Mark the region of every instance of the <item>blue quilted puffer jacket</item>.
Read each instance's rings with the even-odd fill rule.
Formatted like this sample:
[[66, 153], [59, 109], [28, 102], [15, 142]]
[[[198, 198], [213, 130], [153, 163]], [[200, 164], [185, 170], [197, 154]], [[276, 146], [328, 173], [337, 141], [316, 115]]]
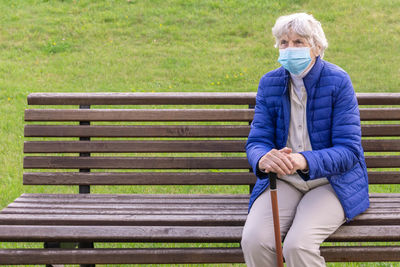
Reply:
[[[368, 179], [365, 161], [361, 144], [361, 135], [360, 118], [357, 100], [350, 78], [346, 72], [337, 66], [323, 60], [318, 57], [313, 67], [303, 80], [307, 91], [307, 125], [312, 147], [312, 151], [301, 152], [308, 162], [309, 172], [309, 179], [317, 179], [323, 177], [327, 177], [338, 197], [344, 209], [347, 221], [369, 208]], [[288, 136], [290, 117], [290, 104], [288, 88], [290, 74], [282, 67], [281, 67], [266, 74], [261, 78], [256, 99], [255, 113], [246, 147], [247, 156], [254, 172], [258, 178], [250, 198], [249, 210], [257, 197], [269, 186], [268, 175], [259, 171], [258, 164], [259, 159], [273, 148], [280, 149], [286, 146]]]

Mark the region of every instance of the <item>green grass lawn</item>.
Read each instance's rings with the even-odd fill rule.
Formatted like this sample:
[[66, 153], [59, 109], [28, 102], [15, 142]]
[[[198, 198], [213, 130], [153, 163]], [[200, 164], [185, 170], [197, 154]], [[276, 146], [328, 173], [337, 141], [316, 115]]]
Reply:
[[[329, 44], [324, 58], [338, 65], [350, 73], [356, 92], [400, 92], [400, 22], [400, 2], [396, 0], [303, 0], [254, 0], [250, 1], [228, 0], [122, 0], [118, 1], [40, 0], [0, 0], [0, 113], [2, 117], [0, 124], [0, 195], [0, 207], [4, 207], [24, 192], [77, 192], [76, 188], [58, 187], [38, 187], [22, 186], [23, 112], [26, 106], [26, 96], [32, 92], [184, 92], [197, 91], [220, 92], [256, 92], [259, 79], [266, 72], [279, 66], [277, 62], [277, 50], [273, 47], [274, 41], [270, 30], [278, 16], [295, 12], [309, 12], [322, 22]], [[328, 266], [398, 266], [384, 263], [351, 264], [331, 264]], [[215, 189], [202, 187], [204, 194]], [[135, 186], [134, 191], [144, 190]]]

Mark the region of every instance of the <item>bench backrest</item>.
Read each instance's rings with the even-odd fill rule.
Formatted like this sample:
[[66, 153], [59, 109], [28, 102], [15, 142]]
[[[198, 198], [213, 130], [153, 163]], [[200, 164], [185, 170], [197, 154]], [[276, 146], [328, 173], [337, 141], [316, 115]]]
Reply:
[[[24, 168], [32, 171], [24, 173], [23, 180], [25, 185], [80, 185], [80, 193], [88, 193], [91, 185], [251, 185], [256, 181], [254, 175], [250, 172], [244, 148], [254, 111], [255, 93], [46, 93], [33, 93], [28, 96], [28, 105], [35, 106], [26, 110], [24, 135], [29, 138], [24, 144]], [[400, 94], [358, 94], [359, 105], [368, 105], [361, 108], [363, 143], [371, 184], [400, 184], [400, 173], [392, 168], [400, 168], [400, 107]]]

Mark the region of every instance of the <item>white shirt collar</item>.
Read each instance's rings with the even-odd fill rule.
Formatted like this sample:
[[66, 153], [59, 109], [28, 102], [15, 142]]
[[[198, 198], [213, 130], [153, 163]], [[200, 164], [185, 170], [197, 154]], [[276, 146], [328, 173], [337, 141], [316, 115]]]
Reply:
[[314, 64], [310, 66], [307, 70], [302, 73], [298, 75], [297, 75], [290, 73], [291, 79], [293, 86], [293, 88], [297, 95], [300, 100], [302, 99], [302, 88], [305, 88], [304, 81], [303, 83], [303, 78], [309, 73], [315, 63], [314, 61]]

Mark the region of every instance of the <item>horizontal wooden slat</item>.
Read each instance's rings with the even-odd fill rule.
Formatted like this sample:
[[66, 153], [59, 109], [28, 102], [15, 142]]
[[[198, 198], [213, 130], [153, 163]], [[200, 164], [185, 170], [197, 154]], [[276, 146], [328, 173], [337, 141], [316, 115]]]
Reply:
[[[194, 140], [184, 141], [169, 140], [161, 141], [145, 141], [142, 140], [138, 141], [26, 141], [24, 144], [24, 153], [107, 153], [150, 152], [245, 152], [245, 148], [246, 140], [206, 140], [192, 141]], [[400, 151], [400, 139], [396, 140], [362, 140], [364, 151], [369, 152], [395, 152]]]
[[[255, 110], [249, 109], [184, 109], [180, 110], [172, 109], [119, 109], [95, 109], [91, 110], [81, 109], [27, 109], [25, 112], [25, 121], [252, 121]], [[360, 110], [361, 120], [365, 120], [369, 121], [380, 120], [388, 121], [393, 120], [400, 120], [400, 108], [365, 108]]]
[[[209, 213], [202, 212], [189, 214], [164, 214], [160, 213], [148, 214], [140, 214], [125, 212], [117, 212], [111, 213], [101, 212], [93, 214], [93, 210], [90, 214], [85, 213], [77, 214], [72, 214], [67, 212], [59, 214], [36, 214], [20, 213], [16, 214], [4, 213], [0, 213], [0, 224], [5, 225], [9, 224], [22, 225], [69, 225], [73, 226], [82, 225], [86, 225], [123, 226], [178, 226], [240, 226], [244, 225], [247, 215], [246, 213], [227, 214], [211, 212]], [[356, 226], [365, 225], [371, 226], [376, 225], [396, 225], [400, 227], [400, 213], [367, 213], [360, 215], [348, 225]]]
[[[39, 194], [39, 196], [33, 197], [28, 196], [19, 198], [7, 206], [7, 208], [27, 208], [50, 209], [79, 209], [96, 210], [100, 209], [117, 211], [120, 210], [126, 211], [135, 210], [155, 211], [160, 210], [177, 210], [208, 211], [217, 211], [238, 210], [246, 214], [248, 206], [248, 195], [243, 199], [239, 194], [236, 199], [226, 199], [220, 198], [216, 194], [214, 199], [199, 199], [194, 194], [192, 199], [188, 198], [182, 199], [178, 197], [172, 198], [170, 195], [164, 196], [165, 201], [161, 198], [150, 198], [144, 199], [133, 195], [128, 199], [99, 197], [87, 198], [76, 194], [74, 198], [70, 195], [64, 196], [57, 195], [53, 197], [45, 195]], [[400, 207], [400, 196], [389, 198], [384, 202], [385, 198], [377, 198], [371, 197], [370, 207], [365, 213], [371, 214], [382, 213], [386, 213], [391, 210], [398, 210]]]
[[183, 264], [200, 263], [233, 263], [244, 262], [243, 254], [240, 248], [180, 248], [156, 249], [158, 248], [148, 249], [78, 249], [38, 249], [30, 250], [26, 249], [12, 250], [0, 250], [0, 264], [164, 264], [168, 263], [175, 264], [179, 263]]
[[[83, 125], [25, 125], [24, 133], [26, 137], [247, 137], [251, 126], [241, 125], [209, 125], [205, 126], [193, 125], [149, 125], [144, 126], [140, 125], [129, 126], [107, 125], [109, 126]], [[400, 125], [362, 125], [362, 134], [366, 137], [389, 136], [400, 136]]]
[[[46, 204], [35, 205], [20, 203], [15, 203], [5, 208], [0, 212], [3, 214], [34, 214], [39, 216], [44, 214], [49, 215], [53, 214], [76, 215], [128, 215], [132, 216], [139, 215], [171, 215], [169, 216], [181, 215], [247, 215], [247, 207], [241, 206], [241, 207], [218, 205], [220, 206], [205, 208], [197, 208], [193, 205], [189, 207], [182, 207], [178, 205], [175, 207], [170, 208], [169, 206], [165, 207], [155, 208], [150, 205], [141, 205], [144, 207], [133, 208], [126, 205], [118, 205], [117, 207], [109, 205], [95, 205], [91, 206], [85, 205], [56, 205]], [[366, 221], [365, 225], [378, 224], [392, 225], [397, 223], [400, 219], [394, 220], [392, 213], [400, 213], [400, 207], [394, 208], [379, 208], [373, 207], [364, 212], [364, 214], [369, 216], [368, 221], [361, 218], [349, 224], [354, 225], [359, 225]], [[371, 218], [377, 218], [382, 214], [384, 216], [379, 220]], [[386, 220], [389, 215], [390, 221]]]
[[248, 169], [250, 166], [246, 158], [242, 157], [210, 157], [208, 158], [202, 157], [130, 157], [24, 157], [24, 168], [29, 168], [55, 169], [59, 168], [68, 169], [146, 169]]
[[78, 226], [82, 225], [91, 226], [95, 226], [99, 225], [104, 226], [183, 226], [199, 226], [203, 227], [208, 226], [242, 226], [247, 215], [238, 215], [226, 214], [222, 215], [218, 214], [212, 214], [201, 215], [197, 214], [185, 215], [157, 215], [153, 214], [141, 215], [122, 215], [92, 214], [88, 215], [57, 214], [34, 214], [0, 214], [0, 225], [14, 224], [15, 225], [63, 225]]
[[174, 109], [119, 109], [95, 109], [91, 110], [81, 109], [27, 109], [25, 112], [25, 121], [250, 121], [253, 117], [254, 111], [250, 109], [184, 109], [180, 110]]
[[[95, 203], [91, 204], [72, 203], [68, 204], [48, 203], [32, 203], [16, 202], [9, 205], [1, 211], [1, 214], [68, 214], [85, 215], [89, 214], [98, 215], [164, 215], [168, 216], [181, 215], [247, 215], [247, 203], [235, 204], [210, 204], [203, 207], [197, 207], [196, 204], [168, 204], [170, 205], [162, 204], [158, 205], [146, 204], [99, 204]], [[381, 213], [388, 213], [391, 211], [397, 210], [397, 208], [371, 208], [370, 214]]]
[[320, 248], [321, 254], [327, 262], [375, 262], [396, 261], [400, 261], [400, 246], [358, 246], [360, 247], [354, 246], [332, 247], [324, 246]]
[[8, 207], [2, 210], [2, 214], [32, 214], [40, 216], [45, 214], [48, 215], [53, 214], [76, 215], [113, 215], [117, 216], [122, 215], [134, 216], [138, 215], [150, 215], [154, 216], [163, 215], [208, 215], [212, 216], [217, 215], [247, 215], [247, 211], [244, 209], [239, 210], [237, 209], [228, 209], [220, 210], [210, 209], [206, 210], [202, 209], [198, 210], [193, 208], [186, 208], [186, 209], [178, 207], [175, 209], [162, 208], [164, 209], [152, 209], [148, 207], [145, 210], [141, 209], [132, 209], [127, 207], [115, 209], [108, 207], [92, 207], [89, 209], [86, 207], [70, 205], [72, 206], [68, 208], [60, 206], [53, 206], [54, 208], [47, 207], [39, 208], [30, 207], [26, 208], [22, 207], [20, 208], [12, 207]]
[[[254, 184], [256, 179], [253, 173], [246, 173], [242, 172], [236, 173], [228, 173], [224, 172], [214, 173], [205, 172], [197, 173], [179, 173], [175, 172], [171, 173], [135, 172], [121, 173], [114, 172], [102, 173], [98, 172], [94, 173], [72, 172], [36, 172], [32, 173], [28, 172], [23, 174], [23, 180], [25, 185], [241, 185]], [[369, 184], [396, 184], [400, 183], [400, 172], [368, 172]]]
[[400, 108], [361, 108], [360, 110], [360, 114], [361, 120], [370, 121], [381, 121], [379, 120], [385, 121], [396, 120], [400, 120]]
[[384, 124], [382, 125], [362, 125], [362, 136], [367, 137], [392, 136], [400, 136], [400, 126], [399, 124], [393, 125], [395, 124]]
[[[188, 226], [217, 226], [221, 225], [242, 226], [247, 218], [248, 197], [236, 199], [219, 198], [217, 194], [215, 199], [189, 195], [182, 199], [176, 196], [167, 196], [162, 199], [162, 195], [144, 196], [138, 198], [134, 195], [127, 195], [122, 197], [118, 195], [102, 196], [97, 195], [89, 197], [77, 195], [37, 195], [29, 194], [18, 199], [0, 213], [0, 224], [8, 224], [12, 222], [16, 224], [27, 225], [32, 224], [41, 225], [145, 225], [171, 226], [175, 225]], [[365, 212], [346, 225], [400, 225], [400, 198], [398, 194], [385, 202], [379, 202], [376, 197], [371, 197], [371, 207]]]
[[[67, 226], [45, 225], [2, 225], [0, 228], [0, 241], [5, 242], [9, 241], [22, 242], [72, 242], [76, 241], [85, 242], [172, 242], [205, 242], [209, 243], [218, 242], [240, 242], [242, 233], [242, 226], [205, 226], [201, 227], [197, 226], [94, 226]], [[329, 242], [367, 242], [396, 241], [400, 240], [400, 225], [380, 226], [349, 226], [343, 225], [326, 240]]]
[[[216, 214], [219, 212], [222, 214], [229, 214], [230, 211], [235, 211], [239, 214], [247, 214], [248, 202], [238, 203], [208, 203], [202, 204], [195, 201], [191, 203], [172, 203], [169, 201], [166, 203], [160, 203], [158, 200], [153, 203], [149, 202], [139, 203], [123, 203], [115, 202], [105, 203], [87, 202], [78, 200], [74, 203], [70, 202], [60, 202], [56, 200], [53, 202], [33, 202], [31, 201], [27, 202], [21, 201], [13, 202], [0, 212], [3, 214], [8, 213], [17, 213], [17, 211], [25, 210], [27, 211], [32, 209], [43, 210], [42, 214], [49, 213], [60, 213], [60, 211], [77, 211], [83, 214], [84, 212], [92, 214], [98, 212], [100, 215], [102, 211], [113, 212], [128, 212], [126, 213], [136, 212], [136, 214], [150, 214], [151, 212], [155, 214], [167, 214], [168, 211], [173, 215], [175, 210], [183, 212], [182, 214], [193, 214], [198, 212], [202, 213], [211, 212]], [[387, 208], [375, 207], [370, 210], [385, 209]], [[19, 212], [22, 214], [25, 212]]]
[[400, 139], [390, 140], [384, 140], [380, 139], [382, 140], [362, 140], [362, 145], [365, 152], [396, 152], [400, 151]]
[[400, 105], [400, 93], [357, 93], [358, 104], [361, 105]]
[[25, 185], [111, 185], [243, 185], [254, 184], [256, 179], [253, 173], [244, 173], [246, 172], [232, 173], [223, 172], [215, 173], [204, 172], [196, 173], [192, 172], [188, 173], [180, 173], [176, 172], [170, 173], [138, 172], [118, 173], [120, 172], [102, 173], [65, 172], [61, 173], [59, 172], [51, 173], [36, 172], [32, 173], [23, 173], [23, 180]]
[[[179, 205], [190, 203], [197, 205], [216, 204], [248, 204], [249, 200], [249, 194], [36, 194], [24, 193], [12, 203], [50, 203], [55, 204], [57, 203], [64, 204], [85, 203], [90, 204], [108, 204], [112, 203], [123, 204], [141, 204], [145, 203], [150, 204], [163, 204], [167, 205], [174, 204], [181, 204]], [[400, 205], [400, 193], [369, 193], [371, 204], [378, 203], [391, 203], [397, 206]]]
[[[78, 194], [38, 194], [24, 193], [16, 200], [23, 199], [31, 199], [36, 202], [39, 199], [48, 199], [52, 201], [55, 199], [62, 200], [70, 199], [71, 201], [75, 201], [78, 199], [90, 200], [99, 203], [112, 201], [129, 201], [126, 203], [136, 203], [142, 200], [148, 200], [150, 201], [161, 200], [161, 202], [167, 202], [170, 200], [178, 201], [178, 204], [187, 200], [191, 202], [196, 201], [201, 201], [198, 203], [205, 203], [204, 201], [215, 203], [220, 203], [226, 201], [234, 201], [232, 202], [243, 201], [248, 202], [249, 198], [249, 194]], [[372, 197], [380, 199], [381, 195], [385, 198], [392, 199], [399, 195], [397, 194], [379, 194], [376, 196], [371, 194]]]
[[[42, 169], [249, 169], [250, 165], [245, 157], [157, 157], [71, 157], [53, 157], [49, 156], [45, 157], [33, 157], [29, 156], [24, 158], [24, 168], [29, 169], [33, 169], [37, 168]], [[372, 168], [395, 168], [400, 167], [400, 156], [366, 156], [367, 167]]]
[[[243, 253], [241, 249], [237, 247], [230, 248], [152, 248], [130, 249], [33, 249], [15, 249], [17, 250], [4, 249], [0, 250], [0, 264], [73, 264], [184, 264], [207, 263], [244, 263]], [[394, 246], [345, 246], [341, 247], [323, 246], [321, 249], [321, 254], [327, 262], [371, 262], [400, 261], [400, 247]]]
[[[26, 137], [247, 137], [251, 126], [243, 125], [209, 125], [205, 126], [193, 125], [149, 125], [144, 126], [140, 125], [128, 126], [123, 126], [113, 125], [103, 126], [89, 125], [91, 126], [82, 125], [78, 126], [74, 125], [25, 125], [25, 129], [24, 133]], [[382, 132], [382, 129], [378, 130]]]
[[[124, 203], [128, 204], [143, 203], [152, 203], [156, 204], [163, 203], [172, 203], [179, 204], [192, 203], [204, 205], [207, 204], [221, 204], [225, 203], [232, 204], [248, 204], [249, 198], [249, 194], [32, 194], [24, 193], [13, 202], [50, 203], [76, 203], [77, 201], [81, 203], [106, 203]], [[386, 204], [388, 203], [392, 203], [396, 205], [400, 202], [400, 193], [369, 193], [371, 204], [378, 203]]]
[[[216, 204], [201, 206], [194, 204], [170, 204], [166, 205], [142, 204], [120, 204], [116, 203], [110, 204], [102, 204], [94, 203], [90, 204], [80, 203], [51, 203], [13, 202], [1, 211], [2, 214], [35, 214], [39, 215], [48, 214], [63, 214], [86, 215], [90, 214], [95, 215], [171, 215], [169, 216], [179, 215], [247, 215], [248, 203], [234, 204]], [[350, 224], [362, 224], [367, 221], [367, 224], [395, 224], [393, 213], [400, 213], [400, 204], [387, 206], [380, 207], [373, 205], [362, 214], [368, 217], [360, 216]], [[390, 215], [391, 221], [386, 220], [383, 216], [381, 222], [375, 221], [379, 214]]]
[[[33, 93], [28, 95], [28, 104], [31, 105], [145, 105], [168, 104], [175, 105], [182, 104], [186, 105], [199, 104], [207, 105], [214, 104], [249, 104], [254, 105], [256, 93], [203, 93], [205, 92], [198, 93], [194, 92], [192, 93]], [[400, 93], [357, 93], [357, 97], [359, 105], [400, 105]]]
[[33, 93], [28, 95], [28, 104], [31, 105], [181, 105], [195, 105], [199, 104], [204, 105], [212, 105], [216, 104], [221, 105], [244, 105], [255, 104], [255, 93], [194, 93], [185, 93], [179, 92], [181, 93]]
[[366, 163], [368, 168], [396, 168], [400, 167], [400, 156], [366, 156], [365, 159], [366, 159]]
[[369, 183], [372, 184], [400, 184], [400, 173], [399, 171], [395, 172], [396, 171], [390, 172], [377, 172], [370, 171], [368, 174]]
[[237, 242], [241, 235], [242, 227], [238, 226], [195, 227], [185, 226], [178, 227], [174, 226], [162, 227], [158, 226], [68, 226], [38, 225], [34, 226], [28, 225], [2, 225], [0, 228], [0, 241], [37, 241], [46, 241], [50, 242], [61, 241], [67, 242], [72, 241], [119, 242], [166, 242], [174, 240], [174, 242]]
[[[24, 143], [24, 153], [80, 153], [85, 152], [96, 153], [113, 153], [136, 152], [245, 152], [245, 140], [211, 140], [189, 141], [178, 141], [174, 140], [156, 141], [145, 141], [142, 140], [138, 141], [28, 141]], [[386, 146], [390, 147], [390, 143]]]

